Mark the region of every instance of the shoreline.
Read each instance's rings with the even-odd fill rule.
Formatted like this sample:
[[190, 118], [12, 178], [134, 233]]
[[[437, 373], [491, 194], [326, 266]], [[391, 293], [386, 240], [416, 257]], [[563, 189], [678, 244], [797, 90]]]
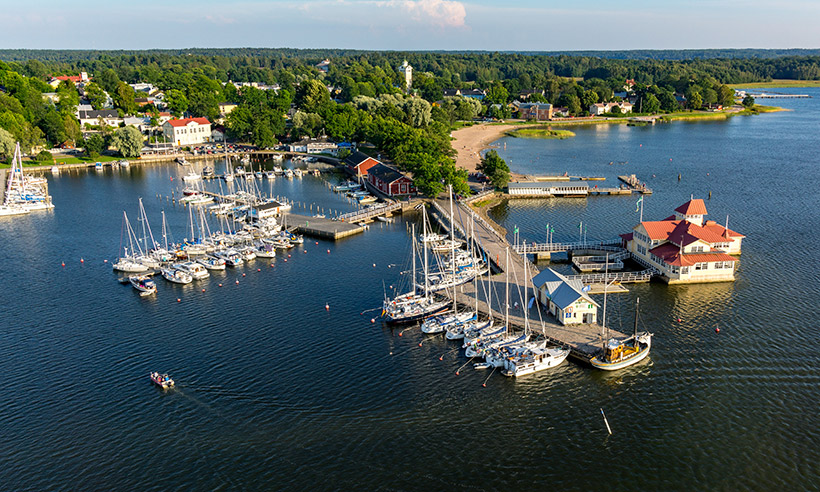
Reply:
[[[511, 123], [479, 123], [452, 131], [450, 135], [453, 147], [456, 152], [456, 166], [466, 169], [470, 173], [476, 172], [476, 166], [480, 163], [480, 152], [492, 147], [492, 143], [502, 138], [509, 130], [538, 127], [613, 124], [626, 124], [630, 122], [630, 118], [591, 118], [589, 119], [571, 119], [564, 121], [528, 122], [519, 120]], [[748, 115], [741, 109], [711, 113], [675, 113], [658, 115], [651, 117], [659, 122], [670, 123], [676, 121], [713, 121], [717, 119], [727, 119], [735, 116]], [[756, 114], [785, 111], [790, 110], [774, 106], [764, 106], [765, 109]], [[511, 169], [511, 178], [516, 179], [526, 176]]]

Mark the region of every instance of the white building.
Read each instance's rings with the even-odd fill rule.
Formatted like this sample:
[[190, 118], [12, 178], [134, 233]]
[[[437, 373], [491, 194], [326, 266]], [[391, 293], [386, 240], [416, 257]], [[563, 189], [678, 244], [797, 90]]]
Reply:
[[537, 291], [538, 301], [549, 310], [561, 324], [596, 324], [598, 304], [590, 298], [584, 290], [584, 286], [580, 280], [570, 280], [554, 270], [547, 268], [541, 272], [532, 279], [533, 284]]
[[741, 254], [741, 242], [745, 236], [713, 221], [704, 221], [704, 217], [707, 213], [703, 199], [693, 199], [675, 209], [676, 214], [661, 221], [645, 221], [635, 226], [632, 233], [622, 235], [626, 248], [645, 264], [653, 266], [661, 272], [663, 280], [670, 284], [679, 283], [695, 283], [733, 281], [735, 266], [737, 259], [731, 255]]
[[172, 142], [178, 146], [183, 146], [194, 145], [211, 141], [211, 124], [207, 118], [203, 117], [199, 118], [172, 119], [167, 121], [162, 125], [165, 138]]
[[412, 73], [413, 69], [411, 65], [409, 65], [408, 61], [404, 60], [403, 64], [397, 68], [398, 72], [403, 75], [405, 80], [406, 90], [409, 91], [412, 87]]
[[614, 107], [619, 107], [622, 113], [628, 113], [632, 112], [633, 105], [626, 101], [621, 102], [600, 103], [592, 104], [589, 109], [590, 114], [595, 116], [610, 113]]

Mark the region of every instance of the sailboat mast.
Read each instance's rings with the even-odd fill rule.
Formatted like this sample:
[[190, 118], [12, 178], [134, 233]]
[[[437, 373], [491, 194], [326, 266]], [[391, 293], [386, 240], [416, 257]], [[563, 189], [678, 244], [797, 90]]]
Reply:
[[423, 261], [424, 275], [424, 294], [426, 299], [429, 295], [428, 268], [428, 253], [427, 242], [425, 238], [427, 234], [427, 223], [426, 208], [427, 207], [423, 206], [423, 232], [422, 239], [424, 255]]
[[505, 263], [506, 274], [505, 297], [505, 332], [509, 332], [509, 247], [506, 248]]
[[528, 273], [526, 253], [526, 241], [523, 241], [523, 251], [524, 251], [522, 255], [524, 259], [524, 294], [523, 305], [525, 325], [525, 333], [529, 333], [528, 318], [528, 300], [529, 296], [528, 291]]
[[637, 344], [638, 324], [639, 302], [639, 298], [636, 298], [635, 312], [634, 329], [634, 343]]
[[455, 284], [456, 282], [456, 270], [455, 249], [454, 228], [455, 230], [453, 207], [452, 185], [448, 185], [450, 204], [450, 216], [451, 248], [451, 254], [450, 258], [452, 265], [453, 298], [453, 306], [454, 314], [457, 314], [457, 304], [456, 299], [457, 289]]
[[162, 232], [164, 243], [164, 248], [167, 253], [168, 249], [167, 232], [167, 231], [165, 215], [164, 210], [161, 211], [162, 219]]
[[[415, 224], [412, 224], [411, 235], [411, 244], [412, 254], [411, 252], [412, 260], [412, 275], [411, 279], [412, 289], [412, 293], [416, 296], [416, 282], [417, 278], [416, 271], [416, 247], [415, 228]], [[426, 294], [426, 285], [425, 287], [425, 296]]]
[[605, 267], [604, 290], [604, 298], [603, 309], [602, 326], [603, 330], [602, 345], [602, 349], [605, 350], [608, 337], [608, 330], [606, 327], [607, 298], [608, 278], [608, 253], [605, 257]]

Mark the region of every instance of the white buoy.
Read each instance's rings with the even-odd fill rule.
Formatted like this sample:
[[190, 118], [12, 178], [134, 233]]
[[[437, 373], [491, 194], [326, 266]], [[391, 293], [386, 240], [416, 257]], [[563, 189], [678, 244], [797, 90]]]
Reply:
[[612, 435], [612, 432], [606, 416], [602, 408], [600, 410], [602, 414], [604, 421], [608, 431], [609, 435]]

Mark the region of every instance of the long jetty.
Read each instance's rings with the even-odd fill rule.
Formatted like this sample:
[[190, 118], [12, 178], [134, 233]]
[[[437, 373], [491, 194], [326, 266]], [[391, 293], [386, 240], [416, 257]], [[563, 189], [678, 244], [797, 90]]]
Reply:
[[[601, 350], [603, 339], [602, 327], [597, 324], [560, 325], [537, 301], [528, 309], [529, 300], [534, 294], [531, 279], [539, 271], [524, 254], [516, 254], [506, 239], [465, 204], [459, 203], [454, 210], [455, 219], [450, 217], [448, 201], [444, 200], [433, 200], [436, 219], [446, 227], [454, 227], [461, 237], [473, 240], [482, 250], [495, 271], [503, 271], [504, 275], [497, 274], [488, 279], [479, 279], [458, 287], [447, 294], [455, 297], [456, 302], [464, 306], [477, 307], [479, 311], [502, 323], [509, 314], [509, 330], [524, 331], [527, 324], [531, 332], [559, 345], [570, 347], [572, 358], [588, 362]], [[506, 303], [506, 280], [509, 274], [510, 304]], [[625, 337], [628, 335], [609, 329], [609, 337]], [[509, 252], [509, 272], [505, 272]], [[525, 323], [525, 308], [529, 322]], [[521, 299], [521, 292], [528, 293]], [[472, 216], [472, 226], [468, 225]]]

